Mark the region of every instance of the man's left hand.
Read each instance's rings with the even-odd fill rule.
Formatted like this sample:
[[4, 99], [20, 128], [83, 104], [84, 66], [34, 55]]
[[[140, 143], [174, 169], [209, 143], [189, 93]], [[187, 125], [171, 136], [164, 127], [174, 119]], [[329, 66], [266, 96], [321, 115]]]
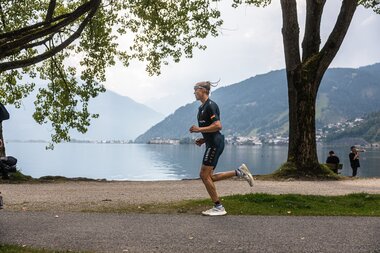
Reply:
[[190, 129], [189, 128], [190, 133], [195, 133], [200, 132], [200, 128], [194, 125], [192, 125]]

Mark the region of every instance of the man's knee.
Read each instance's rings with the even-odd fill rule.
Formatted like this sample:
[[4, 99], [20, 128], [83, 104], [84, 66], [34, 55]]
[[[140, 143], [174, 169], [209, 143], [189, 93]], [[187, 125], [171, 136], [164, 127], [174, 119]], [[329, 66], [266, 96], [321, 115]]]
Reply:
[[200, 173], [200, 178], [203, 180], [207, 180], [205, 179], [211, 178], [213, 171], [213, 167], [211, 166], [202, 165]]
[[209, 176], [210, 175], [206, 172], [202, 170], [201, 169], [199, 176], [200, 174], [200, 178], [203, 180], [207, 179]]

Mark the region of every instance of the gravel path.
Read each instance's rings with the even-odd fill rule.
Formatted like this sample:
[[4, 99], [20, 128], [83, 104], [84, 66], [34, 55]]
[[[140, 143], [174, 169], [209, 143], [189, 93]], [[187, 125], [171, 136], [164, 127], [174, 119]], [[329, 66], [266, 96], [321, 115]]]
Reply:
[[[200, 180], [185, 180], [181, 181], [159, 181], [139, 182], [133, 181], [111, 182], [75, 182], [53, 183], [23, 184], [0, 184], [0, 190], [4, 199], [6, 210], [57, 211], [67, 211], [98, 210], [104, 207], [110, 208], [128, 205], [134, 205], [156, 203], [164, 203], [183, 200], [204, 198], [208, 198], [208, 194]], [[339, 181], [266, 181], [256, 180], [252, 189], [245, 181], [237, 180], [227, 180], [216, 183], [218, 192], [220, 196], [249, 193], [264, 193], [277, 194], [292, 193], [322, 195], [342, 195], [361, 192], [380, 194], [380, 178], [375, 179], [359, 179]]]

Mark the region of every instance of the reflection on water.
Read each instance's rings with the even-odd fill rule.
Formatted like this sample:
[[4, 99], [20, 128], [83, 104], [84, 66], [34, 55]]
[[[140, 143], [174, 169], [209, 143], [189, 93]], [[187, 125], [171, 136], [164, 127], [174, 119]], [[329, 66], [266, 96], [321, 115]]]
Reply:
[[[189, 178], [198, 178], [204, 147], [198, 147], [194, 145], [162, 145], [130, 144], [126, 145], [118, 144], [100, 144], [68, 143], [56, 145], [55, 151], [46, 151], [44, 143], [7, 143], [7, 154], [19, 158], [18, 167], [26, 174], [36, 177], [51, 175], [58, 175], [70, 177], [106, 178], [112, 180], [173, 180]], [[235, 169], [242, 163], [246, 163], [253, 170], [254, 174], [267, 174], [272, 172], [276, 169], [287, 159], [287, 146], [237, 146], [227, 145], [219, 161], [216, 171], [225, 171]], [[359, 177], [379, 177], [380, 149], [369, 149], [361, 155], [361, 167], [358, 172]], [[344, 166], [341, 174], [348, 175], [352, 174], [348, 158], [349, 148], [334, 148], [335, 152], [339, 157]], [[330, 149], [326, 147], [318, 147], [318, 154], [320, 162], [324, 163]]]

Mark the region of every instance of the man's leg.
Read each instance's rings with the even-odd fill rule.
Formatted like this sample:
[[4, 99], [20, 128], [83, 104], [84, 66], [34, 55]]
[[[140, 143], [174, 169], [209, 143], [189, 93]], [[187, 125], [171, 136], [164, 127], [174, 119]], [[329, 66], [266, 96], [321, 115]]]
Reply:
[[[244, 165], [246, 169], [242, 171], [242, 167], [241, 166], [238, 170], [223, 172], [215, 174], [213, 174], [212, 175], [213, 171], [211, 173], [211, 177], [213, 182], [219, 181], [231, 178], [235, 176], [242, 177], [244, 177], [249, 183], [252, 187], [253, 182], [252, 181], [253, 179], [251, 174], [247, 167]], [[245, 176], [243, 175], [247, 175], [250, 174], [250, 176]], [[202, 165], [202, 167], [204, 166], [206, 165]], [[206, 167], [208, 167], [207, 165]], [[238, 173], [240, 174], [237, 174]]]
[[359, 168], [356, 167], [351, 168], [353, 169], [353, 175], [351, 176], [355, 177], [357, 174], [357, 169]]
[[219, 198], [217, 194], [216, 188], [214, 183], [213, 176], [214, 166], [210, 166], [202, 165], [200, 173], [200, 177], [202, 180], [205, 186], [207, 191], [209, 194], [211, 198], [214, 203], [219, 201]]
[[210, 166], [202, 165], [201, 169], [200, 176], [213, 202], [219, 201], [214, 182], [223, 180], [231, 178], [235, 176], [236, 176], [236, 171], [230, 171], [213, 174], [214, 170], [214, 166]]
[[212, 200], [214, 203], [214, 207], [208, 210], [202, 212], [203, 215], [210, 216], [218, 216], [227, 214], [223, 206], [220, 202], [212, 176], [213, 174], [214, 166], [212, 166], [202, 165], [201, 169], [200, 176]]
[[212, 179], [214, 182], [227, 179], [231, 178], [235, 176], [236, 176], [236, 171], [229, 171], [227, 172], [223, 172], [215, 174], [212, 175]]

